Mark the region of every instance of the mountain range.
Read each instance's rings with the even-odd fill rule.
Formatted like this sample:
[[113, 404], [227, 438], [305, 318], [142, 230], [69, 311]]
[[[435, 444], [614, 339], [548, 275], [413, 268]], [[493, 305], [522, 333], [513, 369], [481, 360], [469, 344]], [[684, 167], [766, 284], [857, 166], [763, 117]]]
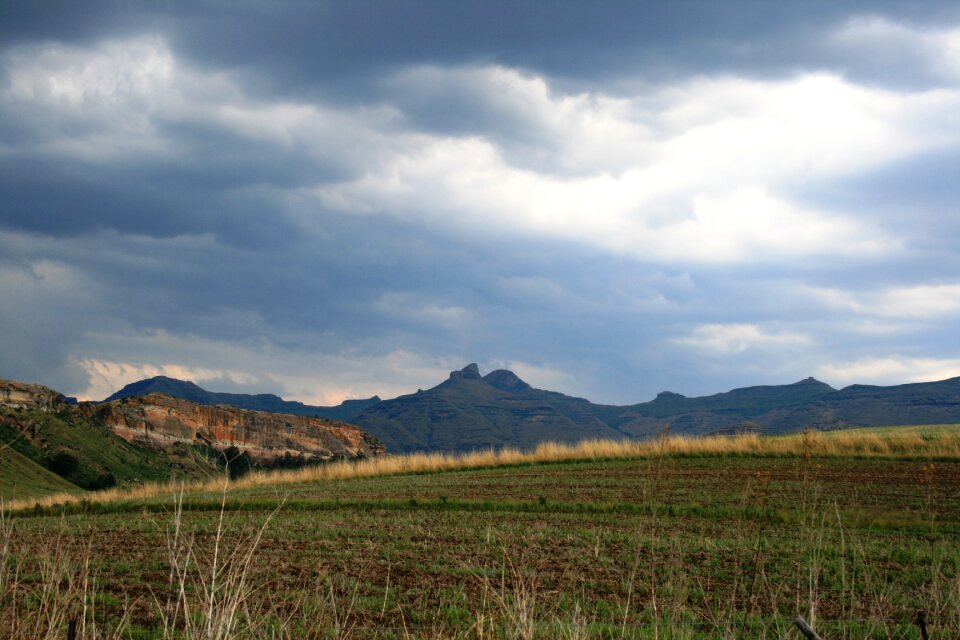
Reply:
[[160, 376], [128, 385], [104, 401], [76, 403], [50, 388], [9, 380], [0, 380], [0, 496], [36, 495], [182, 477], [202, 477], [222, 470], [227, 455], [240, 455], [260, 467], [300, 465], [332, 459], [359, 458], [414, 451], [462, 451], [510, 446], [528, 449], [544, 441], [574, 442], [589, 438], [645, 438], [664, 432], [694, 435], [743, 432], [784, 433], [811, 427], [824, 430], [866, 426], [960, 423], [960, 378], [887, 387], [855, 385], [838, 390], [811, 377], [792, 384], [747, 387], [698, 398], [664, 391], [651, 401], [624, 406], [606, 405], [533, 387], [508, 370], [496, 370], [482, 376], [477, 364], [469, 364], [433, 388], [387, 400], [374, 398], [345, 402], [334, 407], [313, 406], [267, 394], [212, 393], [190, 382]]
[[225, 404], [246, 408], [283, 411], [300, 415], [331, 417], [358, 425], [385, 444], [392, 453], [427, 450], [459, 451], [502, 446], [529, 447], [546, 440], [573, 442], [588, 438], [645, 438], [669, 428], [671, 433], [697, 435], [743, 431], [782, 433], [808, 428], [837, 429], [864, 426], [960, 423], [960, 378], [887, 387], [855, 385], [838, 390], [811, 377], [792, 384], [745, 387], [705, 397], [689, 397], [665, 391], [651, 401], [625, 406], [594, 404], [588, 400], [532, 387], [509, 370], [496, 370], [482, 376], [476, 364], [469, 364], [433, 388], [387, 400], [376, 397], [345, 402], [335, 407], [320, 407], [282, 400], [279, 396], [211, 393], [192, 383], [160, 376], [128, 385], [106, 400], [158, 392], [204, 404]]

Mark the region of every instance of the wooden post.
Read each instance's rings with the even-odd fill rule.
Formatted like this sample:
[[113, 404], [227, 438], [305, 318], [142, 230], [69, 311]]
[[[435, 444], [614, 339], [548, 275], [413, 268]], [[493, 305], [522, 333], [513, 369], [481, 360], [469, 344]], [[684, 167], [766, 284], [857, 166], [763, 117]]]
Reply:
[[68, 620], [68, 625], [67, 640], [76, 640], [77, 632], [77, 624], [75, 619]]
[[929, 640], [929, 635], [927, 629], [925, 617], [925, 612], [921, 610], [916, 613], [916, 621], [920, 629], [922, 640]]
[[823, 640], [808, 624], [802, 616], [798, 616], [794, 621], [795, 626], [799, 629], [808, 640]]

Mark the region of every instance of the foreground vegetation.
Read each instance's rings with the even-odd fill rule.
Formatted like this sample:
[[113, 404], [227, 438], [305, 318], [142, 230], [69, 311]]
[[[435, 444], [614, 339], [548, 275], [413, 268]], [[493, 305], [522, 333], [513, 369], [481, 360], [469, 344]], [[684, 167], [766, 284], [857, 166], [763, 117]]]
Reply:
[[693, 440], [666, 437], [651, 443], [586, 443], [578, 447], [544, 446], [530, 453], [508, 451], [460, 456], [415, 456], [250, 476], [234, 483], [144, 488], [136, 499], [114, 492], [86, 502], [67, 495], [6, 510], [0, 529], [0, 637], [65, 639], [69, 620], [77, 621], [78, 637], [189, 638], [588, 638], [757, 638], [798, 637], [790, 622], [800, 613], [826, 638], [920, 638], [916, 612], [923, 611], [932, 638], [955, 638], [960, 624], [960, 437], [954, 428], [935, 431], [804, 435], [788, 438], [739, 437]]

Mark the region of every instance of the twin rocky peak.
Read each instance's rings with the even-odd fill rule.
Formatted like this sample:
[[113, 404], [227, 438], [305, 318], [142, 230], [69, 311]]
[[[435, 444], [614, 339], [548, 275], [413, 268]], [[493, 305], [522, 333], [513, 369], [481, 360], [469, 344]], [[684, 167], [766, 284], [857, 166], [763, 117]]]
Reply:
[[449, 380], [453, 381], [462, 380], [483, 380], [487, 384], [497, 389], [511, 393], [519, 393], [532, 390], [532, 387], [521, 379], [511, 371], [503, 369], [493, 371], [485, 376], [481, 376], [477, 363], [471, 363], [459, 371], [454, 371], [450, 373]]

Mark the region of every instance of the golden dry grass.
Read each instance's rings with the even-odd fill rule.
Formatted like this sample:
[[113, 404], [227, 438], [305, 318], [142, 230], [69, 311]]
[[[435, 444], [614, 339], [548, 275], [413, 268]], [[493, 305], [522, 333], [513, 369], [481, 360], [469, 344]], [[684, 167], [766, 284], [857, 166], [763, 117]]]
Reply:
[[[925, 459], [960, 458], [960, 429], [942, 429], [928, 433], [893, 430], [873, 433], [841, 432], [824, 433], [811, 431], [784, 436], [763, 436], [752, 434], [729, 436], [667, 436], [649, 440], [588, 440], [576, 444], [542, 443], [530, 452], [509, 448], [456, 454], [440, 453], [416, 453], [355, 461], [344, 461], [294, 470], [254, 472], [230, 484], [236, 490], [264, 486], [278, 486], [390, 475], [431, 473], [517, 465], [613, 459], [645, 458], [669, 455], [759, 455], [847, 456]], [[166, 495], [182, 489], [179, 483], [157, 483], [131, 487], [120, 487], [82, 495], [61, 493], [38, 498], [13, 501], [10, 506], [15, 510], [85, 501], [94, 502], [136, 501]], [[223, 488], [223, 479], [217, 479], [187, 484], [183, 489], [187, 494], [217, 492]]]

